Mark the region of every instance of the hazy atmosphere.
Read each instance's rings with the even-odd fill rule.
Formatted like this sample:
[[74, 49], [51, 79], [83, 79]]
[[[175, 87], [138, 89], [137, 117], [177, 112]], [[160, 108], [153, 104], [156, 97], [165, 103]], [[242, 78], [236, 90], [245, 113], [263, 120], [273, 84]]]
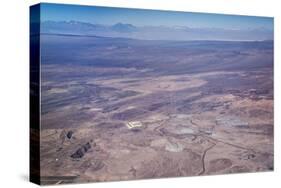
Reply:
[[248, 16], [239, 16], [216, 14], [188, 13], [184, 12], [169, 12], [169, 15], [164, 11], [159, 11], [136, 9], [115, 8], [63, 5], [43, 4], [41, 7], [41, 20], [42, 22], [41, 33], [52, 33], [84, 35], [93, 35], [132, 38], [138, 39], [161, 40], [249, 40], [273, 40], [273, 18]]

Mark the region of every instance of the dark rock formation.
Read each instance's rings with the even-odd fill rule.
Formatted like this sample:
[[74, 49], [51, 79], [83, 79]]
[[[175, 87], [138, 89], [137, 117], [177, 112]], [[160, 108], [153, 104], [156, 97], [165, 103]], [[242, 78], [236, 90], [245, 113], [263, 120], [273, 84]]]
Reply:
[[79, 148], [76, 150], [76, 152], [71, 155], [71, 158], [78, 159], [83, 157], [87, 151], [91, 148], [91, 145], [88, 141], [87, 143], [83, 145]]
[[72, 139], [71, 138], [74, 132], [72, 131], [68, 131], [66, 135], [68, 139]]

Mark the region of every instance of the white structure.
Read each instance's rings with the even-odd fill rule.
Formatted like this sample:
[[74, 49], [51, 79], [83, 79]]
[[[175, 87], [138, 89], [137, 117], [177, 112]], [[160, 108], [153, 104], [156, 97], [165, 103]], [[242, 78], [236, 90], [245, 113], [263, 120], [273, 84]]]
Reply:
[[133, 121], [129, 122], [126, 124], [129, 129], [140, 127], [142, 126], [142, 123], [139, 121]]

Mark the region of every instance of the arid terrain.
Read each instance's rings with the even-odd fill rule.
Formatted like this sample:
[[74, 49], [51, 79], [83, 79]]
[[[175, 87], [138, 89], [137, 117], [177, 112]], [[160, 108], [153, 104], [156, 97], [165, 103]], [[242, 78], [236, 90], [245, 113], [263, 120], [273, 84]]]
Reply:
[[102, 37], [92, 37], [69, 35], [41, 35], [41, 139], [40, 143], [41, 171], [41, 184], [55, 184], [76, 182], [130, 180], [138, 179], [223, 174], [249, 172], [270, 171], [274, 168], [273, 159], [273, 41], [248, 42], [228, 41], [160, 41]]

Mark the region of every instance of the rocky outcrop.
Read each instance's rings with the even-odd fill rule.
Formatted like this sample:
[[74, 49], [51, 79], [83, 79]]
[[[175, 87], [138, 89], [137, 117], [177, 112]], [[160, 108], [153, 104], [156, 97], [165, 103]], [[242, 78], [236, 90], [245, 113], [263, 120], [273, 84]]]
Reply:
[[74, 152], [71, 156], [71, 158], [77, 159], [82, 158], [89, 149], [91, 149], [91, 145], [90, 142], [87, 142], [87, 143], [83, 145]]

